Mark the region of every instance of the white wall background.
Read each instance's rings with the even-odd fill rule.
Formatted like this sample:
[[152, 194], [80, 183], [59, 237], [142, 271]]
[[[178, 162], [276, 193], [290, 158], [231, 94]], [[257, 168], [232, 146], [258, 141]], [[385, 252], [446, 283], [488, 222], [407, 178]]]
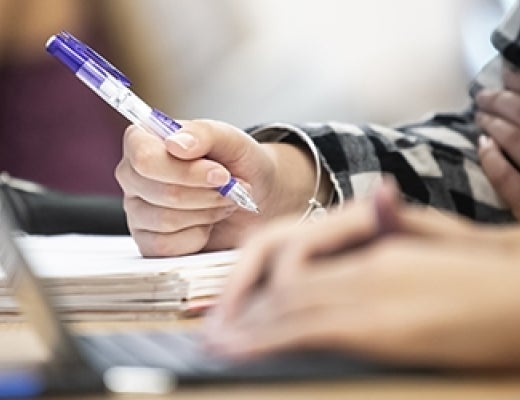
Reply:
[[[153, 83], [155, 105], [178, 118], [206, 117], [225, 120], [242, 127], [271, 120], [297, 121], [338, 120], [357, 122], [368, 121], [393, 124], [415, 119], [432, 110], [452, 110], [461, 108], [467, 103], [465, 94], [470, 74], [467, 59], [467, 18], [482, 1], [489, 4], [490, 0], [243, 0], [136, 0], [125, 2], [128, 15], [134, 22], [134, 34], [140, 47], [139, 63], [145, 61]], [[485, 26], [479, 31], [478, 42], [485, 39], [487, 47], [490, 27]]]

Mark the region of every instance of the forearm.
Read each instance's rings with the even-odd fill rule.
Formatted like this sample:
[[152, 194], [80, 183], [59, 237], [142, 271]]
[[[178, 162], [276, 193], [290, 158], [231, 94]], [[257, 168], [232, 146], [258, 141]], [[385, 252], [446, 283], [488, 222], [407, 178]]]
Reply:
[[390, 128], [376, 125], [328, 124], [311, 124], [298, 126], [287, 124], [269, 124], [255, 129], [250, 133], [261, 142], [271, 142], [280, 141], [309, 146], [301, 137], [306, 136], [317, 150], [322, 168], [329, 175], [339, 203], [344, 199], [369, 197], [385, 173], [395, 177], [406, 200], [454, 212], [481, 222], [509, 222], [514, 220], [509, 210], [501, 201], [480, 168], [475, 144], [472, 137], [477, 128], [466, 114], [438, 115], [433, 119], [400, 128]]
[[292, 213], [304, 215], [310, 205], [308, 201], [314, 197], [322, 205], [326, 205], [329, 199], [333, 189], [332, 184], [326, 173], [321, 170], [317, 171], [314, 159], [310, 151], [304, 146], [295, 145], [286, 143], [265, 143], [261, 145], [266, 149], [273, 159], [276, 166], [276, 181], [280, 183], [276, 187], [274, 195], [276, 199], [276, 215], [283, 215]]

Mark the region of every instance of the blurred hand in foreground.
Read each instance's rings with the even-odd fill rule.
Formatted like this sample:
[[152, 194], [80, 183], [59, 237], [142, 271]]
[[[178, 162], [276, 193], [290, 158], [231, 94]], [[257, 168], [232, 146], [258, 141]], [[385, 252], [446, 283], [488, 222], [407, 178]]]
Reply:
[[520, 297], [517, 290], [520, 283], [519, 250], [520, 229], [480, 227], [457, 217], [449, 217], [432, 210], [399, 205], [394, 188], [385, 184], [372, 201], [354, 203], [323, 220], [300, 227], [284, 223], [272, 225], [250, 240], [243, 250], [242, 257], [215, 313], [206, 321], [211, 333], [207, 335], [207, 344], [212, 351], [239, 358], [251, 357], [270, 352], [299, 348], [331, 348], [364, 353], [374, 357], [407, 363], [451, 367], [506, 366], [520, 364]]

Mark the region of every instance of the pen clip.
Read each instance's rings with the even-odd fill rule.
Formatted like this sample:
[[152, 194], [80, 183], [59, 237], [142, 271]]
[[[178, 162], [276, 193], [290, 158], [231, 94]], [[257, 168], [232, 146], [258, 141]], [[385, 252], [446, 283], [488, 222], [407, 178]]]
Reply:
[[75, 73], [87, 62], [90, 62], [98, 71], [107, 76], [111, 76], [126, 87], [130, 86], [131, 82], [126, 76], [107, 60], [95, 51], [68, 32], [64, 31], [51, 37], [46, 44], [46, 48], [48, 52], [59, 59]]

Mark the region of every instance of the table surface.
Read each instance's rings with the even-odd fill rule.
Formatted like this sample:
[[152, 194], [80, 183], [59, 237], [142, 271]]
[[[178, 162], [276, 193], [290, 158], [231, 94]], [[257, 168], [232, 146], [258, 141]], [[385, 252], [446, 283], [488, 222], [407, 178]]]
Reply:
[[[416, 377], [363, 379], [329, 382], [265, 384], [209, 385], [180, 389], [172, 396], [123, 396], [124, 399], [135, 399], [158, 398], [230, 400], [237, 399], [287, 400], [296, 399], [418, 399], [423, 400], [436, 399], [471, 399], [475, 400], [486, 399], [520, 399], [520, 373], [498, 373], [460, 374], [441, 377]], [[22, 322], [13, 324], [0, 324], [0, 363], [11, 362], [27, 362], [44, 359], [46, 355], [34, 334]], [[144, 330], [169, 328], [173, 329], [184, 328], [198, 324], [199, 320], [180, 320], [164, 322], [84, 323], [69, 324], [70, 328], [76, 332]], [[89, 397], [81, 396], [82, 399], [93, 399], [118, 398], [117, 396], [98, 395]]]

